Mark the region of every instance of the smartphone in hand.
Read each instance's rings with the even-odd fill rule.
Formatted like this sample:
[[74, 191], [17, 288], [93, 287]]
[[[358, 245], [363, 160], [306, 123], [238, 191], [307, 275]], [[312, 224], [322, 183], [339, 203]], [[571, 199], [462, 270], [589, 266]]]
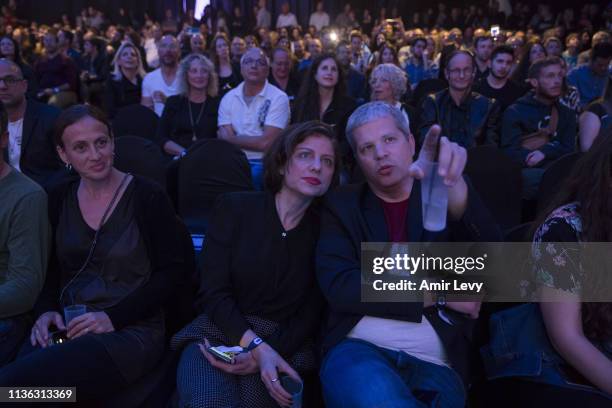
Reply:
[[207, 351], [211, 354], [218, 360], [231, 364], [233, 361], [235, 356], [243, 352], [242, 347], [236, 346], [232, 347], [222, 346], [218, 346], [212, 347], [212, 346], [207, 348]]

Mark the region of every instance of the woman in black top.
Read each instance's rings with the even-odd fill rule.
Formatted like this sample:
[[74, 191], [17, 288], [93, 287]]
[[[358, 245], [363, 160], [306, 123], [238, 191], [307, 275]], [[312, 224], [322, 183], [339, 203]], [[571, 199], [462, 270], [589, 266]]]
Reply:
[[217, 96], [218, 88], [218, 80], [212, 62], [204, 56], [199, 54], [191, 54], [181, 61], [178, 74], [180, 83], [180, 94], [169, 97], [166, 102], [158, 128], [157, 136], [161, 146], [166, 153], [175, 156], [182, 154], [196, 141], [205, 138], [216, 138], [219, 100]]
[[333, 127], [339, 140], [344, 161], [350, 166], [352, 155], [350, 148], [345, 139], [344, 130], [349, 117], [356, 107], [355, 100], [347, 95], [344, 76], [334, 54], [322, 54], [316, 58], [308, 69], [302, 81], [299, 95], [293, 106], [292, 113], [292, 124], [314, 119], [319, 120]]
[[596, 100], [589, 104], [579, 118], [579, 132], [578, 136], [580, 148], [582, 152], [588, 151], [596, 138], [612, 127], [612, 81], [608, 79], [603, 97]]
[[28, 88], [25, 95], [29, 98], [35, 97], [38, 92], [38, 85], [34, 71], [30, 65], [25, 62], [21, 55], [20, 49], [16, 41], [11, 36], [5, 36], [0, 39], [0, 58], [6, 58], [14, 62], [20, 67], [23, 77], [28, 81]]
[[[283, 391], [278, 380], [283, 373], [299, 379], [298, 373], [314, 369], [314, 350], [312, 341], [319, 325], [324, 304], [315, 279], [314, 253], [318, 234], [318, 219], [312, 202], [327, 191], [338, 175], [337, 153], [333, 130], [316, 120], [290, 126], [277, 137], [264, 158], [266, 192], [231, 193], [221, 197], [212, 216], [202, 255], [202, 272], [198, 303], [202, 314], [193, 322], [173, 338], [173, 347], [186, 346], [179, 363], [177, 378], [180, 406], [199, 407], [230, 407], [241, 406], [253, 408], [275, 406], [274, 401], [283, 406], [290, 405], [290, 395]], [[218, 361], [205, 349], [210, 344], [253, 348], [234, 357], [234, 365]]]
[[137, 49], [132, 43], [124, 42], [119, 48], [115, 54], [113, 61], [114, 70], [107, 81], [104, 92], [104, 108], [109, 118], [113, 118], [119, 109], [123, 107], [135, 104], [139, 104], [141, 100], [142, 81], [146, 73], [143, 66], [141, 56]]
[[218, 33], [214, 38], [210, 46], [210, 53], [218, 76], [219, 86], [219, 93], [221, 97], [230, 90], [239, 85], [242, 80], [239, 64], [232, 64], [230, 53], [230, 42], [226, 34], [222, 33]]
[[[104, 398], [129, 385], [155, 367], [165, 349], [165, 327], [162, 306], [173, 293], [183, 264], [182, 249], [176, 242], [178, 227], [174, 212], [168, 199], [158, 186], [144, 179], [120, 172], [113, 167], [114, 144], [109, 124], [101, 111], [89, 105], [76, 105], [64, 111], [57, 120], [55, 141], [60, 158], [81, 176], [57, 188], [49, 195], [49, 217], [54, 230], [54, 247], [43, 290], [34, 309], [36, 319], [29, 341], [23, 347], [17, 360], [0, 370], [0, 385], [5, 386], [63, 386], [70, 384], [78, 388], [79, 401]], [[86, 313], [65, 322], [62, 313], [65, 306], [86, 305]], [[49, 345], [50, 330], [67, 330], [67, 340], [60, 344]]]

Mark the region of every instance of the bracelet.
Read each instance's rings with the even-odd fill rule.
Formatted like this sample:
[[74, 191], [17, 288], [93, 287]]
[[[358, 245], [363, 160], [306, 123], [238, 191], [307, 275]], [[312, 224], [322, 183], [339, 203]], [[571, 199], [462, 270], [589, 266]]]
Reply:
[[261, 338], [257, 337], [255, 337], [249, 344], [246, 348], [243, 349], [244, 352], [249, 352], [251, 351], [260, 345], [264, 342]]

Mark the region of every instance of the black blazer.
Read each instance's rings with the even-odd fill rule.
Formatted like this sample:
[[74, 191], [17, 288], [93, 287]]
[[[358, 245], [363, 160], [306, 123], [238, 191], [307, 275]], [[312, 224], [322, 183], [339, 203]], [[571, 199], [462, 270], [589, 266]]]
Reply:
[[[465, 324], [452, 326], [444, 322], [438, 315], [435, 307], [424, 308], [421, 302], [394, 303], [390, 302], [361, 302], [361, 242], [388, 242], [388, 236], [383, 209], [380, 201], [366, 183], [341, 186], [326, 196], [321, 213], [321, 227], [316, 256], [317, 279], [329, 305], [329, 314], [322, 344], [324, 353], [343, 340], [364, 315], [419, 323], [425, 314], [443, 343], [452, 366], [467, 383], [469, 375], [470, 343], [473, 321], [465, 319]], [[415, 180], [409, 202], [406, 223], [408, 242], [459, 241], [471, 242], [484, 241], [501, 241], [501, 231], [475, 191], [470, 186], [467, 210], [459, 222], [449, 222], [446, 229], [440, 232], [430, 232], [423, 229], [421, 205], [420, 182]]]
[[53, 141], [53, 129], [56, 120], [60, 113], [60, 110], [52, 106], [28, 99], [23, 122], [20, 167], [21, 171], [40, 185], [45, 187], [55, 178], [64, 172], [62, 163], [57, 153], [55, 145]]

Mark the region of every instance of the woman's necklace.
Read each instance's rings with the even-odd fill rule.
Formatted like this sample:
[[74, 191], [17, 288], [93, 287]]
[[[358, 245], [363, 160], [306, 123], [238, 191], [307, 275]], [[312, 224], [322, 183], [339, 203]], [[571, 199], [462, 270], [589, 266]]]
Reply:
[[195, 121], [196, 122], [194, 122], [192, 110], [192, 106], [191, 105], [192, 103], [188, 98], [189, 116], [192, 129], [192, 141], [195, 142], [197, 141], [196, 130], [196, 125], [199, 125], [200, 120], [204, 110], [205, 105], [205, 101], [203, 102], [198, 115]]

